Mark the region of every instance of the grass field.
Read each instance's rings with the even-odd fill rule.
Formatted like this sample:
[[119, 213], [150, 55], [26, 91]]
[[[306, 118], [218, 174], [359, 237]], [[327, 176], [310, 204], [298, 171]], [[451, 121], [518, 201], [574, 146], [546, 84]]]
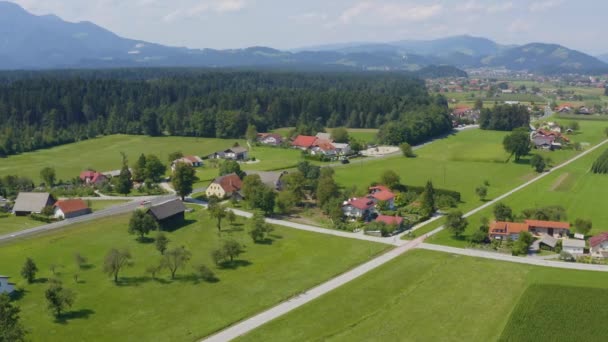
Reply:
[[[3, 274], [7, 274], [25, 290], [16, 303], [21, 307], [23, 324], [30, 330], [29, 338], [34, 341], [50, 340], [63, 341], [83, 340], [88, 341], [194, 341], [311, 287], [364, 261], [389, 247], [382, 245], [276, 227], [270, 244], [253, 244], [241, 219], [232, 229], [227, 222], [220, 238], [206, 211], [197, 210], [187, 214], [188, 225], [168, 234], [171, 247], [184, 246], [192, 252], [192, 260], [186, 269], [178, 271], [176, 280], [171, 281], [166, 271], [155, 280], [145, 274], [146, 267], [156, 265], [160, 257], [153, 244], [138, 243], [127, 231], [128, 216], [119, 216], [85, 224], [75, 225], [64, 230], [3, 245], [0, 249]], [[48, 285], [44, 279], [52, 276], [49, 266], [54, 263], [63, 265], [58, 276], [66, 286], [76, 292], [76, 301], [63, 322], [56, 322], [45, 309], [44, 292]], [[118, 287], [102, 271], [102, 261], [109, 248], [129, 248], [136, 264], [123, 272]], [[238, 258], [232, 268], [218, 269], [211, 262], [210, 252], [229, 236], [246, 245], [246, 252]], [[39, 281], [28, 286], [17, 276], [26, 257], [32, 257], [40, 270], [38, 274]], [[211, 267], [219, 279], [217, 283], [200, 282], [193, 274], [193, 266], [202, 263]], [[77, 271], [73, 259], [78, 251], [89, 259], [90, 266], [84, 270]], [[78, 271], [79, 282], [75, 283], [73, 276]]]
[[203, 138], [131, 136], [127, 135], [113, 135], [99, 138], [18, 155], [3, 159], [0, 165], [0, 176], [16, 174], [30, 177], [36, 181], [40, 180], [39, 173], [42, 168], [49, 166], [55, 168], [58, 179], [71, 179], [78, 176], [81, 171], [87, 168], [92, 168], [99, 171], [115, 170], [121, 168], [121, 157], [120, 152], [124, 152], [127, 156], [130, 163], [134, 163], [141, 153], [148, 154], [156, 154], [163, 163], [168, 163], [168, 155], [173, 152], [180, 151], [187, 155], [191, 154], [204, 156], [219, 150], [229, 148], [237, 141], [243, 146], [244, 141]]
[[[503, 202], [512, 208], [515, 213], [519, 214], [523, 209], [554, 205], [560, 205], [566, 209], [569, 221], [573, 222], [576, 218], [586, 218], [593, 220], [593, 228], [591, 234], [596, 234], [603, 231], [608, 231], [608, 196], [605, 195], [608, 188], [608, 175], [596, 175], [589, 172], [590, 167], [595, 160], [606, 148], [601, 148], [567, 166], [507, 198]], [[479, 227], [481, 217], [493, 218], [492, 208], [488, 208], [469, 218], [469, 225], [462, 239], [455, 239], [449, 232], [444, 231], [431, 238], [426, 242], [462, 247], [469, 243], [465, 239]]]
[[608, 289], [587, 288], [552, 285], [540, 285], [536, 284], [529, 287], [522, 296], [514, 310], [501, 336], [499, 341], [605, 341], [608, 329], [602, 314], [608, 305]]
[[[356, 139], [366, 143], [375, 141], [379, 129], [367, 129], [363, 128], [359, 129], [355, 128], [346, 128], [350, 136]], [[293, 128], [294, 127], [286, 127], [282, 128], [279, 128], [272, 131], [273, 132], [279, 134], [286, 137]], [[333, 128], [325, 128], [325, 132], [331, 133]]]
[[[0, 214], [0, 235], [11, 233], [23, 230], [40, 226], [46, 224], [43, 222], [33, 220], [28, 217], [19, 217], [12, 214], [6, 213], [8, 214]], [[126, 201], [112, 200], [97, 201], [93, 200], [95, 201], [90, 201], [92, 211], [98, 211], [112, 206], [121, 204], [126, 203]]]
[[[512, 311], [528, 287], [533, 284], [574, 286], [604, 289], [608, 287], [608, 274], [543, 268], [420, 250], [414, 250], [338, 289], [257, 329], [239, 340], [244, 341], [459, 341], [496, 341], [500, 337]], [[579, 296], [579, 308], [587, 303], [587, 296]], [[577, 314], [575, 312], [556, 309], [556, 314]], [[546, 326], [558, 330], [560, 326]]]

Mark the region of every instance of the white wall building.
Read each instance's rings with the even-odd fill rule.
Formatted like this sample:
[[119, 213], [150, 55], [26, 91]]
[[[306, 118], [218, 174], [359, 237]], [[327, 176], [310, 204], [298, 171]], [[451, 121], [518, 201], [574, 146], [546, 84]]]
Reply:
[[9, 294], [13, 292], [14, 290], [14, 284], [9, 282], [8, 279], [10, 278], [7, 276], [1, 276], [0, 274], [0, 294], [4, 294], [5, 293]]

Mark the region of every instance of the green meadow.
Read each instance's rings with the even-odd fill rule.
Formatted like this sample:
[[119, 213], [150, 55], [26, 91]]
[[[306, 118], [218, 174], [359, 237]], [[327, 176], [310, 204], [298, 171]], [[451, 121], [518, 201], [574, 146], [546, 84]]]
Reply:
[[[562, 286], [576, 286], [580, 288], [579, 295], [563, 303], [577, 301], [577, 306], [566, 306], [559, 304], [561, 297], [555, 297], [548, 303], [559, 303], [553, 306], [545, 305], [544, 309], [550, 311], [553, 317], [560, 316], [564, 321], [581, 312], [569, 310], [576, 308], [593, 307], [593, 297], [585, 295], [586, 289], [601, 289], [605, 292], [608, 287], [608, 274], [537, 267], [421, 250], [413, 250], [354, 281], [263, 326], [242, 337], [239, 341], [467, 341], [495, 341], [499, 339], [514, 309], [521, 301], [522, 296], [530, 286], [558, 284]], [[549, 336], [559, 336], [562, 331], [569, 337], [573, 332], [564, 331], [573, 325], [557, 324], [545, 325], [544, 330], [552, 329], [554, 334], [545, 336], [536, 333], [534, 341], [557, 341]], [[586, 332], [580, 336], [594, 336], [597, 341], [605, 339], [605, 324], [601, 323], [601, 315], [596, 312], [583, 314], [586, 318], [592, 313], [597, 316], [593, 321], [596, 331]]]
[[[171, 280], [167, 270], [157, 274], [155, 279], [145, 272], [148, 267], [158, 265], [160, 254], [153, 243], [138, 243], [134, 236], [127, 233], [129, 216], [119, 216], [71, 226], [62, 230], [5, 244], [0, 247], [3, 274], [9, 275], [21, 290], [16, 297], [16, 304], [20, 307], [23, 324], [30, 331], [28, 338], [34, 341], [52, 340], [57, 341], [195, 341], [312, 287], [369, 259], [389, 248], [383, 245], [276, 227], [266, 244], [254, 244], [248, 234], [247, 223], [240, 218], [232, 225], [226, 222], [220, 235], [207, 212], [197, 208], [194, 213], [187, 213], [185, 225], [167, 234], [170, 248], [185, 246], [192, 254], [191, 262], [183, 269], [178, 269], [176, 279]], [[51, 277], [60, 279], [65, 286], [76, 293], [75, 303], [59, 320], [55, 320], [46, 308], [44, 292]], [[133, 256], [134, 266], [121, 271], [118, 285], [102, 272], [104, 255], [112, 248], [127, 248]], [[234, 239], [245, 246], [245, 252], [225, 267], [216, 267], [209, 254], [225, 239]], [[28, 284], [18, 275], [27, 256], [33, 258], [39, 269], [36, 283]], [[219, 281], [210, 283], [199, 279], [194, 272], [194, 266], [202, 264], [210, 267]], [[75, 253], [80, 253], [88, 259], [88, 265], [83, 269], [78, 269], [74, 260]], [[61, 265], [54, 276], [50, 269], [51, 264]]]

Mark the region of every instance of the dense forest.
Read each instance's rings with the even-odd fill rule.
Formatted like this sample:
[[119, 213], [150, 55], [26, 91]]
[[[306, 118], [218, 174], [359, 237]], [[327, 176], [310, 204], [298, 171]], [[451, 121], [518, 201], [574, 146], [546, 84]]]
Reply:
[[479, 120], [480, 128], [487, 130], [510, 131], [522, 127], [528, 127], [530, 123], [530, 114], [527, 107], [522, 105], [497, 104], [492, 108], [485, 108], [481, 111]]
[[416, 143], [435, 135], [447, 132], [451, 127], [445, 98], [429, 96], [423, 81], [400, 74], [294, 73], [283, 72], [205, 71], [158, 69], [89, 71], [60, 73], [44, 72], [38, 75], [30, 72], [0, 73], [0, 155], [8, 155], [63, 144], [107, 134], [115, 133], [233, 138], [244, 136], [248, 124], [254, 124], [260, 132], [279, 127], [290, 126], [322, 128], [344, 126], [356, 128], [383, 128], [380, 136], [385, 142], [396, 143], [404, 141]]

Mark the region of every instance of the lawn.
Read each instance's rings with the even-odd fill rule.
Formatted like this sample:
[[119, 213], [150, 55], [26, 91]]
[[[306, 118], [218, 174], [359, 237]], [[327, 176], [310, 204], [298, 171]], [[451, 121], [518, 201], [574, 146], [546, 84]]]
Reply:
[[119, 200], [89, 200], [91, 201], [87, 201], [87, 203], [92, 210], [95, 211], [99, 211], [110, 207], [119, 205], [127, 203], [129, 201]]
[[[241, 218], [233, 228], [226, 222], [221, 238], [207, 213], [197, 208], [195, 212], [187, 214], [188, 225], [168, 234], [171, 248], [182, 245], [192, 252], [192, 260], [186, 268], [177, 272], [178, 277], [172, 281], [167, 272], [161, 273], [156, 281], [144, 273], [146, 268], [157, 264], [160, 257], [153, 244], [143, 244], [127, 233], [128, 216], [119, 216], [69, 227], [64, 230], [3, 245], [0, 249], [3, 274], [7, 274], [25, 290], [16, 303], [21, 307], [23, 323], [30, 331], [30, 340], [84, 341], [194, 341], [258, 312], [347, 270], [384, 251], [388, 246], [277, 227], [272, 234], [272, 243], [253, 245]], [[52, 264], [63, 265], [58, 276], [66, 286], [76, 292], [76, 301], [63, 322], [55, 322], [46, 309], [44, 300], [45, 278], [53, 276], [48, 267]], [[119, 285], [114, 285], [111, 279], [102, 272], [102, 261], [109, 248], [129, 248], [134, 258], [134, 266], [121, 273]], [[218, 246], [221, 240], [232, 237], [245, 245], [246, 252], [229, 268], [218, 269], [211, 261], [210, 251]], [[17, 275], [26, 257], [32, 257], [38, 265], [40, 280], [29, 286]], [[201, 282], [193, 274], [193, 266], [202, 263], [210, 266], [220, 280], [216, 283]], [[88, 258], [90, 265], [87, 269], [77, 271], [73, 257], [78, 251]], [[73, 276], [77, 272], [79, 281], [75, 283]]]
[[[595, 160], [606, 148], [601, 148], [520, 191], [506, 198], [503, 202], [512, 208], [515, 214], [519, 214], [523, 209], [554, 205], [560, 205], [566, 209], [569, 221], [573, 222], [576, 218], [584, 218], [591, 219], [593, 223], [592, 235], [604, 231], [608, 231], [608, 196], [605, 195], [608, 188], [608, 175], [596, 175], [589, 172], [590, 167]], [[469, 218], [469, 225], [463, 237], [459, 239], [453, 238], [449, 232], [444, 231], [426, 241], [434, 243], [462, 247], [469, 243], [465, 239], [479, 227], [481, 217], [493, 218], [492, 206]]]
[[[455, 341], [497, 341], [511, 313], [528, 287], [534, 284], [558, 284], [591, 288], [608, 288], [608, 274], [543, 268], [420, 250], [414, 250], [344, 286], [263, 326], [240, 339], [242, 341]], [[587, 296], [577, 296], [580, 306], [590, 304]], [[556, 309], [556, 314], [576, 314], [575, 312]], [[549, 327], [559, 330], [561, 326], [553, 325]]]
[[161, 161], [168, 164], [168, 155], [173, 152], [180, 151], [187, 155], [190, 154], [204, 156], [219, 150], [228, 148], [238, 141], [242, 146], [245, 141], [232, 139], [228, 140], [205, 138], [173, 137], [158, 137], [119, 135], [112, 135], [37, 151], [9, 157], [1, 161], [0, 168], [0, 176], [17, 174], [30, 177], [36, 181], [40, 181], [39, 173], [42, 168], [49, 166], [55, 168], [58, 179], [71, 179], [78, 176], [82, 170], [90, 168], [100, 171], [115, 170], [121, 168], [121, 157], [120, 152], [124, 152], [127, 156], [130, 163], [134, 163], [141, 153], [148, 154], [156, 154]]
[[522, 296], [514, 310], [501, 336], [499, 341], [537, 341], [541, 340], [550, 341], [604, 341], [608, 332], [608, 327], [605, 323], [603, 313], [608, 305], [608, 289], [602, 289], [553, 285], [540, 285], [536, 284], [529, 287]]

